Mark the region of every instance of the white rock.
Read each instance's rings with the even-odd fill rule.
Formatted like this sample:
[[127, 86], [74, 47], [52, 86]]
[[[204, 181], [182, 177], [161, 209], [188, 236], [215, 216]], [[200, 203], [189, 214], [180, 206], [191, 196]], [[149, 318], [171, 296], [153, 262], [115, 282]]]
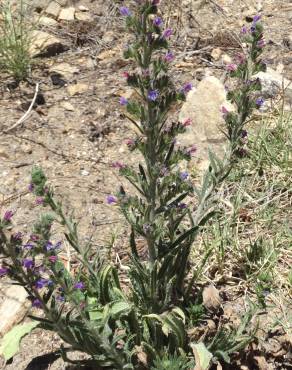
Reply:
[[74, 111], [75, 109], [71, 103], [66, 101], [62, 101], [60, 104], [60, 106], [64, 109], [68, 111]]
[[90, 10], [85, 6], [83, 5], [79, 5], [78, 9], [83, 12], [86, 12]]
[[0, 292], [5, 298], [4, 302], [0, 305], [0, 318], [1, 316], [0, 325], [0, 336], [2, 336], [6, 333], [16, 324], [22, 320], [30, 305], [27, 299], [27, 293], [23, 287], [17, 285], [13, 285], [9, 287], [3, 292]]
[[224, 64], [228, 64], [232, 63], [232, 59], [229, 55], [225, 54], [223, 54], [222, 57], [222, 61]]
[[292, 105], [292, 82], [286, 78], [281, 74], [268, 67], [266, 72], [260, 72], [253, 76], [253, 80], [254, 79], [258, 78], [261, 84], [262, 90], [262, 95], [266, 98], [271, 98], [276, 96], [284, 91], [285, 102]]
[[92, 16], [88, 13], [83, 12], [79, 11], [76, 11], [75, 16], [76, 19], [80, 21], [87, 22], [91, 22], [93, 20]]
[[214, 48], [211, 53], [211, 57], [216, 61], [218, 61], [220, 58], [222, 54], [222, 50], [219, 48]]
[[88, 91], [89, 87], [89, 85], [84, 83], [76, 83], [78, 84], [69, 85], [67, 89], [70, 96], [73, 96], [84, 93], [84, 92]]
[[58, 19], [61, 20], [70, 21], [74, 21], [75, 9], [74, 7], [70, 7], [62, 9], [59, 15]]
[[67, 80], [68, 80], [72, 79], [74, 75], [79, 73], [81, 71], [75, 66], [73, 66], [68, 63], [60, 63], [51, 67], [49, 71], [54, 73], [58, 73], [59, 74]]
[[61, 40], [54, 36], [46, 32], [35, 30], [32, 34], [32, 42], [30, 46], [30, 55], [33, 57], [40, 55], [45, 56], [50, 56], [55, 55], [67, 49], [67, 48]]
[[54, 19], [49, 17], [43, 16], [41, 16], [38, 21], [39, 23], [40, 24], [44, 26], [55, 26], [59, 23]]
[[225, 123], [222, 114], [220, 110], [223, 105], [229, 110], [234, 109], [227, 100], [224, 86], [220, 80], [212, 76], [208, 76], [199, 83], [196, 90], [193, 89], [188, 95], [186, 101], [182, 107], [179, 117], [179, 121], [183, 122], [190, 117], [192, 124], [187, 127], [187, 133], [179, 135], [178, 139], [181, 144], [185, 146], [189, 146], [193, 145], [197, 146], [198, 151], [195, 155], [195, 162], [205, 164], [201, 167], [205, 167], [209, 147], [212, 150], [219, 156], [224, 153], [224, 145], [226, 141], [225, 137], [221, 131]]
[[58, 2], [54, 1], [51, 1], [45, 11], [48, 15], [50, 15], [56, 18], [57, 18], [61, 10], [61, 7]]

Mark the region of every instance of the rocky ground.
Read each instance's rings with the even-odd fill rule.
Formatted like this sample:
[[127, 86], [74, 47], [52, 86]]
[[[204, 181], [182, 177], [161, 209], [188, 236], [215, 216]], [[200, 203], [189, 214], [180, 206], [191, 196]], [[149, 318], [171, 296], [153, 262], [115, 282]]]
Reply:
[[[38, 22], [38, 30], [35, 34], [32, 51], [35, 57], [30, 80], [16, 87], [8, 76], [1, 74], [0, 133], [0, 202], [1, 212], [8, 208], [17, 211], [14, 220], [20, 230], [28, 230], [39, 211], [27, 189], [32, 165], [41, 165], [58, 195], [62, 196], [65, 207], [74, 208], [82, 237], [92, 239], [96, 248], [109, 242], [112, 235], [125, 235], [123, 221], [117, 211], [105, 204], [105, 197], [116, 190], [123, 180], [118, 177], [111, 163], [122, 158], [127, 162], [135, 163], [137, 159], [128, 153], [125, 141], [133, 133], [122, 115], [118, 101], [120, 96], [130, 96], [131, 92], [127, 88], [121, 72], [131, 69], [131, 63], [124, 60], [122, 56], [123, 49], [128, 40], [118, 10], [121, 2], [93, 0], [67, 1], [49, 1], [33, 0], [31, 5], [31, 17]], [[172, 43], [176, 58], [173, 67], [173, 78], [178, 85], [191, 81], [196, 87], [205, 76], [215, 76], [224, 81], [224, 67], [240, 49], [237, 38], [238, 33], [243, 24], [251, 19], [254, 14], [260, 12], [263, 16], [267, 46], [264, 56], [268, 66], [288, 80], [292, 80], [292, 2], [288, 0], [270, 0], [256, 1], [248, 0], [184, 1], [168, 0], [162, 2], [167, 24], [176, 30]], [[6, 369], [23, 370], [38, 355], [49, 352], [58, 347], [59, 339], [54, 335], [36, 331], [25, 339], [21, 352]], [[202, 131], [202, 136], [193, 136], [199, 151], [207, 146], [218, 133], [201, 130], [205, 122], [197, 122], [193, 132]], [[23, 124], [13, 127], [28, 109], [34, 95], [36, 84], [39, 84], [39, 93], [30, 116]], [[53, 366], [36, 364], [28, 369], [66, 369], [64, 364], [59, 360]], [[287, 80], [285, 108], [292, 104], [292, 91]], [[125, 248], [124, 237], [118, 238], [119, 248]], [[217, 113], [207, 120], [217, 120]], [[210, 106], [212, 110], [212, 96], [210, 92]], [[67, 250], [63, 257], [69, 259]], [[279, 75], [273, 78], [279, 82]], [[177, 117], [179, 112], [173, 112]]]

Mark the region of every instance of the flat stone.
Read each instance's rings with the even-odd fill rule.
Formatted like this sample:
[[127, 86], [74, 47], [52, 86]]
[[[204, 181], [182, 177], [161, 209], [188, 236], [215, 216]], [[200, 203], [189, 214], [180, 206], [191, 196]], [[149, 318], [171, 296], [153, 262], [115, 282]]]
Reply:
[[88, 12], [89, 10], [86, 6], [82, 5], [79, 5], [78, 9], [83, 12]]
[[55, 55], [60, 53], [68, 49], [68, 48], [61, 40], [54, 36], [48, 33], [43, 31], [35, 30], [32, 34], [32, 42], [30, 46], [30, 54], [32, 57], [41, 56], [47, 56], [47, 57]]
[[6, 298], [0, 307], [0, 318], [1, 316], [0, 325], [0, 336], [5, 335], [11, 328], [22, 320], [31, 304], [27, 300], [27, 293], [23, 287], [16, 285], [10, 285], [5, 291], [0, 293]]
[[55, 26], [59, 23], [54, 19], [49, 17], [43, 16], [41, 16], [38, 21], [40, 25], [47, 26]]
[[58, 17], [61, 10], [61, 7], [58, 2], [54, 1], [51, 1], [45, 11], [45, 13], [52, 16], [56, 18]]
[[221, 130], [225, 124], [221, 111], [221, 107], [224, 106], [229, 110], [234, 109], [227, 100], [226, 96], [226, 92], [223, 84], [220, 80], [213, 76], [207, 76], [198, 84], [197, 89], [191, 90], [187, 96], [186, 102], [183, 105], [179, 117], [180, 122], [184, 122], [185, 120], [190, 118], [192, 123], [187, 129], [186, 133], [179, 135], [177, 140], [184, 146], [190, 146], [195, 145], [197, 148], [197, 152], [194, 156], [194, 160], [200, 169], [205, 169], [208, 162], [208, 149], [214, 151], [216, 155], [222, 156], [226, 139]]
[[62, 101], [60, 104], [60, 106], [64, 109], [68, 111], [74, 111], [75, 109], [71, 103], [66, 101]]
[[62, 9], [59, 15], [58, 19], [61, 20], [70, 21], [74, 21], [75, 9], [74, 7], [70, 7]]
[[89, 87], [89, 85], [84, 83], [79, 83], [72, 85], [68, 86], [67, 90], [69, 95], [72, 96], [73, 96], [84, 93], [84, 92], [88, 91]]
[[72, 79], [74, 75], [78, 74], [81, 71], [75, 66], [73, 66], [68, 63], [62, 63], [52, 66], [49, 71], [51, 73], [56, 73], [68, 80]]
[[84, 12], [80, 11], [76, 11], [75, 14], [75, 18], [80, 21], [85, 22], [90, 22], [93, 20], [93, 16], [92, 18], [91, 14]]

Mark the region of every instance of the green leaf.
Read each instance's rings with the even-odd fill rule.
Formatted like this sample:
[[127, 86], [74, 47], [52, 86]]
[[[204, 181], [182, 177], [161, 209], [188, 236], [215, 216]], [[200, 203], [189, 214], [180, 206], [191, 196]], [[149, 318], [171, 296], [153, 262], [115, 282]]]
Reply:
[[1, 356], [2, 354], [4, 358], [7, 362], [10, 359], [18, 352], [21, 339], [39, 325], [39, 322], [33, 321], [31, 322], [30, 322], [18, 325], [12, 328], [9, 332], [5, 334], [1, 341], [0, 354]]
[[211, 360], [213, 356], [207, 349], [203, 342], [195, 344], [190, 344], [193, 349], [195, 360], [196, 365], [195, 370], [207, 370], [209, 367]]

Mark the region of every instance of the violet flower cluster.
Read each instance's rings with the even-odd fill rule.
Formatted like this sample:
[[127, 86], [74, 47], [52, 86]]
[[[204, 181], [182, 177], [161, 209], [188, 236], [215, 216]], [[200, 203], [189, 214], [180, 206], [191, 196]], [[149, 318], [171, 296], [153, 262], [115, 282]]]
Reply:
[[261, 88], [260, 82], [253, 77], [256, 73], [266, 70], [266, 66], [261, 57], [265, 43], [263, 33], [263, 27], [260, 21], [262, 16], [256, 15], [253, 19], [251, 27], [245, 26], [241, 29], [242, 41], [247, 45], [245, 49], [245, 54], [237, 54], [233, 63], [229, 64], [226, 68], [231, 78], [236, 78], [238, 82], [236, 87], [228, 92], [227, 97], [236, 108], [236, 111], [229, 111], [224, 105], [221, 109], [228, 130], [226, 134], [232, 146], [232, 152], [241, 156], [247, 154], [246, 147], [247, 130], [244, 128], [252, 113], [253, 109], [261, 109], [265, 102], [263, 98], [260, 94]]

